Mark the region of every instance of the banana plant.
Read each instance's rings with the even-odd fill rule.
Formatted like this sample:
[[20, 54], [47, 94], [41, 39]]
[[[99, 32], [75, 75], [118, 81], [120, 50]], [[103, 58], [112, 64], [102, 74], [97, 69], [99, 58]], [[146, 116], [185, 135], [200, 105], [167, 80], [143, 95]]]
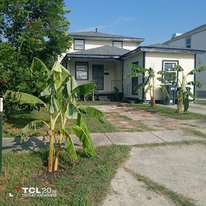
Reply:
[[137, 77], [141, 76], [145, 78], [146, 80], [145, 82], [141, 83], [134, 87], [137, 93], [144, 88], [145, 88], [145, 96], [144, 94], [145, 101], [146, 103], [146, 94], [149, 93], [151, 101], [151, 107], [155, 108], [155, 93], [157, 89], [161, 89], [160, 90], [162, 93], [164, 98], [167, 96], [169, 99], [169, 95], [168, 92], [164, 86], [160, 84], [157, 84], [157, 80], [164, 84], [166, 84], [166, 81], [161, 77], [155, 78], [155, 74], [154, 70], [150, 67], [149, 69], [141, 67], [141, 66], [134, 64], [128, 64], [129, 67], [132, 68], [132, 72], [131, 73], [124, 76], [124, 78], [131, 77]]
[[[206, 70], [206, 66], [201, 66], [192, 70], [186, 75], [184, 74], [184, 70], [180, 65], [176, 65], [178, 66], [175, 66], [174, 71], [181, 72], [182, 72], [182, 79], [179, 78], [175, 75], [169, 72], [163, 71], [159, 71], [158, 74], [165, 75], [166, 75], [170, 78], [167, 81], [179, 87], [179, 89], [176, 96], [177, 100], [178, 113], [180, 114], [187, 111], [189, 107], [189, 105], [190, 99], [188, 98], [189, 96], [193, 98], [194, 98], [194, 95], [189, 91], [191, 90], [187, 90], [186, 86], [192, 85], [198, 87], [198, 88], [202, 88], [202, 84], [198, 81], [197, 80], [193, 81], [187, 82], [187, 78], [189, 75], [193, 75], [204, 70]], [[184, 105], [183, 103], [184, 101]]]
[[[92, 107], [84, 106], [77, 104], [77, 95], [88, 95], [94, 86], [94, 83], [89, 83], [78, 86], [74, 77], [70, 75], [68, 70], [63, 67], [63, 66], [56, 61], [51, 71], [48, 70], [41, 60], [36, 58], [32, 61], [31, 70], [35, 70], [39, 71], [48, 72], [48, 76], [47, 87], [41, 92], [41, 96], [45, 96], [49, 97], [49, 104], [44, 103], [41, 99], [32, 95], [24, 93], [11, 91], [7, 91], [4, 98], [10, 98], [15, 101], [21, 104], [29, 103], [36, 104], [40, 104], [44, 105], [47, 110], [50, 117], [50, 124], [49, 124], [42, 120], [37, 120], [31, 122], [25, 126], [22, 132], [22, 139], [26, 140], [26, 135], [30, 128], [36, 128], [40, 124], [45, 124], [48, 129], [45, 135], [50, 137], [48, 164], [48, 172], [57, 171], [59, 162], [59, 157], [61, 144], [64, 139], [67, 150], [70, 155], [72, 161], [76, 161], [77, 157], [73, 141], [70, 134], [68, 133], [67, 128], [70, 127], [72, 131], [80, 140], [85, 151], [88, 156], [95, 156], [95, 150], [86, 124], [84, 120], [83, 114], [86, 114], [96, 118], [104, 124], [106, 120], [102, 112]], [[67, 125], [67, 119], [76, 119], [77, 123], [73, 124]], [[59, 117], [61, 121], [61, 126], [57, 128], [56, 123]], [[56, 149], [54, 145], [58, 140], [58, 145]]]

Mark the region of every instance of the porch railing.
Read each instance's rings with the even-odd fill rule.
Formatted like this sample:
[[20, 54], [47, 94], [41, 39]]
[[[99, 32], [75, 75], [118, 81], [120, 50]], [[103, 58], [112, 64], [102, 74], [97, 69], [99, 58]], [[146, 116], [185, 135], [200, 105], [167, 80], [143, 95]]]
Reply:
[[131, 93], [132, 95], [132, 82], [130, 82], [130, 83], [126, 85], [123, 89], [123, 91], [124, 97], [128, 97]]

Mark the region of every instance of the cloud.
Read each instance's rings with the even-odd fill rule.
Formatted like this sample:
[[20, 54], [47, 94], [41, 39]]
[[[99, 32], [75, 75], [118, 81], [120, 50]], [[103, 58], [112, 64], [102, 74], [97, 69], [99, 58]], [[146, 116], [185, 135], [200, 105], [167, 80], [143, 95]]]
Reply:
[[114, 28], [114, 26], [122, 25], [123, 24], [129, 21], [131, 21], [135, 19], [135, 17], [125, 16], [119, 16], [108, 24], [106, 25], [98, 25], [85, 28], [79, 29], [78, 32], [87, 31], [95, 31], [95, 28], [98, 28], [98, 31], [104, 31], [106, 29]]

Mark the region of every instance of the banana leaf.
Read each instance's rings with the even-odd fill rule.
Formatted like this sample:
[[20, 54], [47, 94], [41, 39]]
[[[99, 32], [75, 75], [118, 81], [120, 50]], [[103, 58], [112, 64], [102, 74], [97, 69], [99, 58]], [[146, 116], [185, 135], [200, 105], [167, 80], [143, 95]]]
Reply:
[[72, 93], [72, 90], [76, 88], [77, 86], [77, 85], [76, 81], [72, 75], [71, 77], [70, 75], [69, 80], [66, 84], [66, 87], [68, 98], [70, 101], [69, 103], [68, 101], [69, 107], [67, 114], [67, 118], [70, 119], [77, 119], [78, 112], [76, 104], [76, 94]]
[[77, 119], [78, 115], [78, 111], [76, 106], [74, 106], [70, 101], [69, 105], [69, 109], [67, 113], [67, 117], [66, 115], [67, 119]]
[[74, 89], [72, 91], [73, 93], [81, 95], [86, 95], [90, 94], [90, 93], [94, 86], [95, 85], [91, 82], [92, 83], [81, 84], [83, 85], [78, 86]]
[[41, 96], [48, 96], [52, 94], [53, 86], [53, 82], [49, 82], [51, 83], [41, 92]]
[[186, 112], [188, 110], [189, 106], [190, 99], [189, 98], [185, 98], [184, 101], [184, 112]]
[[77, 155], [75, 149], [74, 144], [71, 137], [67, 131], [65, 129], [61, 128], [60, 130], [62, 133], [65, 139], [65, 145], [69, 154], [70, 154], [72, 162], [73, 161], [77, 160]]
[[128, 64], [127, 66], [133, 69], [133, 70], [138, 72], [139, 73], [143, 73], [148, 71], [148, 69], [147, 69], [135, 64]]
[[195, 80], [196, 81], [192, 81], [187, 83], [188, 85], [192, 85], [197, 87], [201, 89], [202, 87], [202, 85], [199, 81]]
[[86, 106], [81, 106], [78, 108], [87, 114], [87, 115], [97, 118], [100, 122], [105, 123], [106, 123], [106, 120], [103, 113], [97, 109], [92, 107]]
[[163, 95], [163, 99], [165, 100], [166, 96], [169, 100], [170, 97], [168, 92], [165, 86], [161, 85], [160, 88], [159, 88]]
[[170, 72], [164, 71], [158, 71], [157, 74], [166, 75], [172, 79], [177, 79], [177, 76]]
[[22, 140], [26, 140], [26, 137], [27, 133], [31, 130], [29, 129], [34, 129], [36, 130], [37, 128], [42, 126], [42, 123], [46, 125], [48, 128], [49, 130], [50, 128], [50, 127], [45, 121], [41, 120], [35, 120], [29, 123], [22, 129], [21, 140], [24, 139]]
[[174, 71], [177, 71], [180, 72], [185, 70], [179, 65], [176, 65], [174, 69]]
[[21, 92], [16, 92], [9, 90], [7, 90], [4, 96], [4, 98], [11, 98], [12, 100], [21, 104], [26, 104], [24, 103], [28, 104], [26, 103], [31, 104], [44, 104], [46, 107], [46, 105], [42, 100], [37, 97], [30, 94], [25, 93]]
[[161, 83], [166, 84], [167, 84], [167, 82], [164, 78], [160, 77], [158, 77], [157, 80], [159, 80]]
[[68, 70], [61, 65], [60, 63], [56, 61], [52, 68], [52, 70], [54, 73], [53, 77], [53, 81], [56, 83], [57, 87], [57, 89], [58, 89], [70, 74]]
[[134, 90], [136, 90], [136, 94], [137, 93], [147, 85], [147, 82], [143, 83], [141, 83], [134, 87]]
[[192, 75], [198, 73], [196, 72], [200, 72], [206, 70], [206, 66], [201, 66], [199, 67], [194, 69], [190, 71], [187, 75]]
[[48, 70], [45, 64], [39, 59], [35, 57], [32, 62], [30, 69], [31, 72], [33, 73], [38, 72], [43, 73], [44, 72], [48, 72]]
[[148, 71], [149, 75], [149, 78], [155, 77], [155, 73], [153, 69], [150, 67]]
[[77, 125], [71, 124], [70, 127], [73, 133], [78, 137], [79, 137], [80, 141], [81, 142], [86, 154], [89, 156], [96, 156], [95, 150], [89, 133], [88, 129], [82, 114], [78, 113]]

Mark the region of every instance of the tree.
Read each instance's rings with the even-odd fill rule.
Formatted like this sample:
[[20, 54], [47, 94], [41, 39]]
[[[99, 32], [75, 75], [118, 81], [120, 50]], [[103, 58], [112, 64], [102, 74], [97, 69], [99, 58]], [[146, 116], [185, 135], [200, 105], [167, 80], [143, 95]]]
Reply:
[[164, 97], [165, 97], [165, 94], [169, 99], [169, 95], [166, 89], [163, 85], [157, 84], [156, 85], [156, 80], [158, 80], [163, 83], [166, 84], [166, 81], [161, 77], [159, 77], [155, 79], [155, 73], [153, 69], [151, 68], [147, 69], [142, 67], [135, 64], [128, 64], [129, 67], [132, 68], [132, 73], [125, 75], [124, 78], [131, 77], [136, 77], [143, 76], [146, 80], [146, 81], [134, 87], [137, 93], [144, 88], [145, 88], [145, 101], [146, 99], [146, 95], [149, 91], [149, 93], [151, 100], [151, 107], [155, 108], [155, 92], [158, 88], [162, 92]]
[[[0, 88], [1, 95], [5, 94], [6, 90], [15, 90], [28, 93], [39, 96], [42, 85], [45, 85], [45, 78], [37, 72], [33, 72], [29, 69], [32, 61], [36, 57], [42, 60], [50, 70], [57, 56], [69, 49], [71, 45], [71, 37], [68, 36], [68, 33], [70, 22], [66, 20], [65, 14], [69, 13], [69, 10], [65, 10], [65, 4], [63, 0], [1, 0], [0, 5], [0, 74], [0, 79], [1, 83]], [[4, 102], [5, 110], [5, 116], [8, 121], [16, 107], [16, 103], [9, 100]]]
[[65, 4], [63, 0], [1, 0], [0, 13], [0, 31], [1, 39], [7, 39], [9, 44], [11, 42], [12, 47], [22, 55], [22, 59], [27, 62], [27, 68], [31, 63], [32, 59], [35, 57], [40, 58], [50, 69], [53, 63], [57, 56], [69, 49], [71, 45], [71, 37], [68, 36], [68, 33], [70, 22], [66, 20], [65, 14], [69, 13], [71, 10], [65, 10]]
[[[189, 96], [193, 98], [194, 98], [193, 94], [186, 88], [187, 85], [191, 85], [196, 86], [200, 88], [202, 87], [202, 85], [198, 80], [187, 82], [187, 79], [188, 75], [193, 75], [204, 70], [206, 70], [206, 66], [201, 66], [192, 70], [186, 75], [184, 74], [184, 70], [180, 65], [176, 65], [178, 66], [175, 66], [174, 71], [181, 72], [182, 74], [182, 79], [179, 78], [175, 75], [169, 72], [163, 71], [159, 71], [158, 74], [166, 75], [170, 78], [167, 81], [179, 87], [179, 89], [177, 92], [177, 97], [176, 95], [177, 101], [178, 112], [179, 114], [183, 113], [183, 107], [184, 107], [184, 112], [188, 111], [190, 99], [188, 98]], [[183, 106], [183, 102], [184, 102], [184, 106]]]
[[[60, 151], [61, 143], [64, 137], [67, 150], [71, 157], [71, 160], [75, 161], [77, 157], [76, 153], [72, 139], [70, 135], [66, 129], [69, 126], [74, 134], [79, 138], [82, 144], [86, 154], [89, 156], [96, 156], [93, 144], [86, 124], [83, 117], [82, 113], [95, 117], [101, 121], [101, 122], [105, 123], [105, 119], [103, 113], [95, 108], [84, 106], [77, 104], [77, 95], [88, 95], [94, 86], [93, 82], [77, 86], [75, 78], [68, 73], [70, 72], [57, 62], [55, 62], [51, 71], [48, 71], [47, 67], [39, 59], [35, 58], [31, 67], [32, 70], [36, 70], [42, 72], [48, 72], [48, 83], [46, 88], [41, 92], [41, 96], [48, 96], [49, 100], [48, 104], [44, 103], [41, 99], [32, 95], [20, 92], [16, 92], [8, 90], [6, 93], [5, 97], [22, 104], [40, 104], [44, 105], [47, 110], [50, 117], [50, 125], [42, 120], [37, 120], [33, 121], [27, 125], [23, 130], [22, 137], [24, 140], [29, 129], [33, 127], [37, 127], [40, 123], [44, 123], [48, 128], [47, 134], [50, 138], [49, 154], [48, 161], [48, 172], [57, 171]], [[66, 123], [68, 119], [76, 119], [78, 123], [67, 125]], [[58, 146], [55, 150], [54, 143], [54, 139], [58, 136]], [[61, 121], [61, 127], [57, 128], [56, 123], [59, 117]]]

